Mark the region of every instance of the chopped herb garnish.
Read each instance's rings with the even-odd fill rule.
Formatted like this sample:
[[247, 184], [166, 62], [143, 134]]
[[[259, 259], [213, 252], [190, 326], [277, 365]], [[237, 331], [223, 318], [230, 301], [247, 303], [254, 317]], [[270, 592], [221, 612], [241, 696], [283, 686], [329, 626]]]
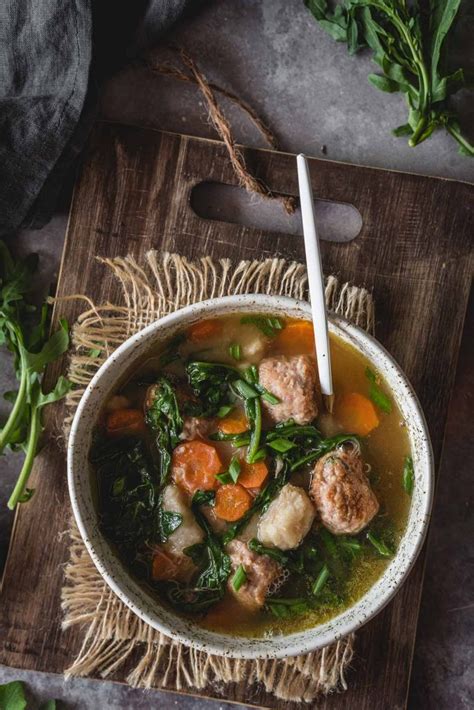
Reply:
[[240, 344], [234, 343], [229, 346], [229, 353], [232, 358], [237, 361], [241, 361], [241, 348]]
[[403, 485], [404, 489], [409, 496], [411, 496], [413, 491], [414, 485], [414, 470], [413, 461], [411, 456], [406, 456], [404, 464], [403, 475]]
[[237, 396], [246, 399], [258, 398], [259, 394], [249, 383], [242, 379], [238, 379], [232, 383], [231, 387]]
[[261, 391], [261, 397], [270, 404], [275, 405], [280, 403], [280, 399], [274, 395], [264, 388], [262, 387], [258, 387]]
[[365, 373], [370, 383], [369, 392], [369, 397], [379, 409], [388, 414], [392, 411], [392, 403], [388, 396], [383, 392], [379, 385], [380, 379], [373, 370], [367, 367]]
[[280, 453], [284, 453], [296, 447], [295, 443], [286, 438], [282, 438], [280, 437], [267, 442], [267, 445], [274, 450]]
[[238, 458], [234, 456], [231, 461], [228, 469], [226, 472], [216, 475], [216, 477], [221, 483], [226, 484], [233, 483], [237, 483], [241, 470], [241, 466], [240, 462]]
[[317, 596], [325, 585], [328, 579], [330, 574], [329, 567], [325, 563], [319, 573], [313, 585], [311, 590], [313, 595]]
[[276, 317], [254, 316], [249, 315], [241, 318], [241, 324], [253, 324], [263, 332], [268, 338], [274, 338], [280, 330], [284, 329], [284, 323], [280, 319]]
[[232, 579], [232, 583], [233, 589], [237, 592], [247, 580], [247, 575], [245, 569], [241, 563], [236, 570], [234, 575]]
[[227, 416], [234, 408], [234, 406], [232, 405], [222, 405], [218, 410], [216, 414], [217, 418], [223, 418]]
[[262, 417], [260, 399], [258, 398], [253, 398], [245, 401], [245, 409], [246, 415], [251, 427], [251, 431], [249, 444], [246, 459], [250, 463], [254, 463], [260, 448], [260, 442], [262, 427]]

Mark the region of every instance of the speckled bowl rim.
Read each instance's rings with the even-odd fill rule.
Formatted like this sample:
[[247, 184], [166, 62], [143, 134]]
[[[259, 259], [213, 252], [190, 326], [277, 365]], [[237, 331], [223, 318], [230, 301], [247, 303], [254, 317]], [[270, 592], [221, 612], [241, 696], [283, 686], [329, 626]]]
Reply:
[[396, 554], [383, 574], [364, 596], [351, 607], [329, 621], [309, 629], [285, 635], [274, 635], [257, 638], [235, 636], [209, 631], [159, 605], [146, 590], [131, 577], [100, 532], [91, 492], [88, 456], [93, 425], [102, 404], [114, 390], [124, 373], [161, 337], [168, 338], [176, 331], [203, 318], [242, 312], [266, 312], [308, 319], [311, 315], [309, 303], [285, 297], [255, 294], [212, 299], [185, 307], [151, 324], [124, 342], [106, 361], [91, 380], [77, 408], [71, 428], [67, 453], [69, 494], [75, 519], [89, 554], [106, 583], [138, 617], [157, 630], [189, 646], [218, 655], [235, 658], [280, 658], [307, 653], [332, 643], [358, 629], [383, 609], [392, 598], [409, 573], [423, 544], [428, 526], [433, 497], [434, 475], [433, 455], [427, 425], [418, 400], [409, 382], [394, 359], [374, 338], [342, 317], [331, 315], [329, 326], [331, 331], [363, 353], [378, 371], [383, 374], [406, 421], [414, 460], [415, 482], [407, 527]]

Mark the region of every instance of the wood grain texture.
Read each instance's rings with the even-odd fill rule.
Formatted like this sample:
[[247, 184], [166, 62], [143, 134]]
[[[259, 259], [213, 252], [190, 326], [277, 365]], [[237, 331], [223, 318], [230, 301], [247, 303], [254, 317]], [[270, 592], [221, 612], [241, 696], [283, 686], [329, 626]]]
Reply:
[[[313, 159], [311, 163], [312, 186], [318, 198], [352, 203], [362, 214], [363, 226], [358, 238], [348, 244], [322, 243], [324, 269], [373, 290], [376, 304], [378, 338], [396, 358], [415, 387], [427, 417], [437, 464], [440, 458], [446, 414], [453, 381], [472, 272], [471, 232], [474, 212], [474, 188], [469, 184]], [[58, 297], [83, 292], [98, 302], [117, 300], [120, 290], [108, 270], [94, 260], [95, 254], [110, 257], [131, 253], [139, 260], [148, 249], [174, 250], [193, 258], [208, 255], [255, 259], [276, 254], [304, 261], [302, 238], [202, 219], [192, 211], [189, 199], [193, 186], [205, 180], [236, 184], [222, 143], [101, 122], [94, 130], [74, 195], [58, 288]], [[66, 529], [70, 511], [67, 497], [64, 443], [57, 440], [62, 414], [59, 406], [48, 423], [49, 441], [35, 465], [34, 477], [38, 490], [31, 502], [19, 510], [4, 576], [0, 614], [0, 662], [17, 667], [60, 673], [70, 663], [82, 641], [78, 630], [60, 633], [61, 565], [68, 556], [68, 539], [60, 534]], [[358, 710], [405, 707], [422, 584], [424, 553], [393, 602], [357, 634], [357, 659], [349, 676], [349, 691], [323, 700], [317, 707]], [[297, 181], [294, 155], [268, 151], [244, 150], [246, 160], [257, 176], [275, 192], [297, 195]], [[227, 699], [271, 707], [292, 707], [268, 696], [259, 687], [250, 689], [243, 684], [228, 689]], [[85, 305], [79, 302], [66, 302], [56, 306], [54, 317], [65, 316], [72, 322]], [[46, 376], [50, 383], [64, 363], [52, 367]], [[210, 688], [201, 694], [221, 698]]]

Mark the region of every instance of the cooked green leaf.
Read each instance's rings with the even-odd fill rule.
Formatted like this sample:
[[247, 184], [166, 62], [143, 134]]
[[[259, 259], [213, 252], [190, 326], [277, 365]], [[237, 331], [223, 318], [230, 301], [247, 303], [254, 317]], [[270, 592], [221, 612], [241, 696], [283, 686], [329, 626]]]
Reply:
[[166, 542], [170, 535], [182, 524], [183, 518], [182, 514], [175, 512], [162, 510], [160, 507], [160, 536], [162, 541]]
[[413, 461], [411, 456], [406, 456], [405, 459], [403, 471], [403, 485], [404, 489], [409, 496], [411, 496], [413, 492], [414, 484], [414, 470]]
[[390, 399], [382, 390], [379, 385], [379, 379], [375, 372], [368, 367], [366, 369], [366, 376], [369, 380], [370, 384], [369, 389], [369, 398], [384, 412], [389, 414], [392, 410], [392, 404]]
[[253, 324], [269, 338], [274, 338], [280, 330], [284, 329], [284, 324], [282, 320], [276, 317], [256, 316], [249, 315], [241, 317], [241, 324]]
[[367, 538], [380, 555], [384, 557], [392, 557], [394, 553], [387, 545], [372, 532], [367, 532]]
[[328, 579], [330, 574], [329, 567], [325, 564], [324, 564], [312, 586], [312, 591], [313, 595], [317, 596], [321, 591], [325, 585]]

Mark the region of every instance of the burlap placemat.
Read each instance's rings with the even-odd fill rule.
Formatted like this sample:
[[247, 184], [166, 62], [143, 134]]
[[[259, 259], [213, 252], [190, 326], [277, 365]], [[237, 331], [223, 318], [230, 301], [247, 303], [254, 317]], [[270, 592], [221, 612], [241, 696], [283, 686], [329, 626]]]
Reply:
[[[133, 686], [165, 688], [179, 690], [203, 689], [210, 684], [224, 691], [226, 684], [244, 680], [249, 686], [260, 681], [267, 691], [284, 701], [311, 702], [318, 694], [346, 688], [345, 671], [353, 656], [354, 637], [350, 636], [318, 651], [282, 660], [231, 660], [188, 648], [153, 629], [133, 614], [106, 585], [86, 551], [76, 527], [72, 521], [70, 557], [65, 569], [65, 583], [62, 591], [63, 629], [78, 624], [83, 628], [84, 638], [81, 650], [71, 667], [66, 670], [66, 676], [85, 676], [95, 674], [108, 678], [121, 668], [128, 668], [127, 682]], [[115, 348], [140, 329], [166, 314], [191, 303], [224, 295], [250, 293], [278, 294], [301, 299], [307, 298], [307, 278], [305, 265], [276, 258], [235, 264], [228, 259], [214, 260], [207, 256], [193, 263], [180, 255], [150, 251], [141, 265], [131, 257], [98, 260], [112, 270], [122, 286], [122, 302], [97, 306], [89, 302], [90, 308], [79, 317], [73, 329], [72, 340], [73, 346], [68, 375], [75, 386], [67, 398], [68, 415], [67, 426], [87, 384], [99, 367]], [[366, 289], [339, 282], [335, 276], [329, 276], [326, 282], [326, 299], [329, 309], [346, 317], [364, 329], [372, 332], [374, 325], [374, 309], [372, 297]]]

